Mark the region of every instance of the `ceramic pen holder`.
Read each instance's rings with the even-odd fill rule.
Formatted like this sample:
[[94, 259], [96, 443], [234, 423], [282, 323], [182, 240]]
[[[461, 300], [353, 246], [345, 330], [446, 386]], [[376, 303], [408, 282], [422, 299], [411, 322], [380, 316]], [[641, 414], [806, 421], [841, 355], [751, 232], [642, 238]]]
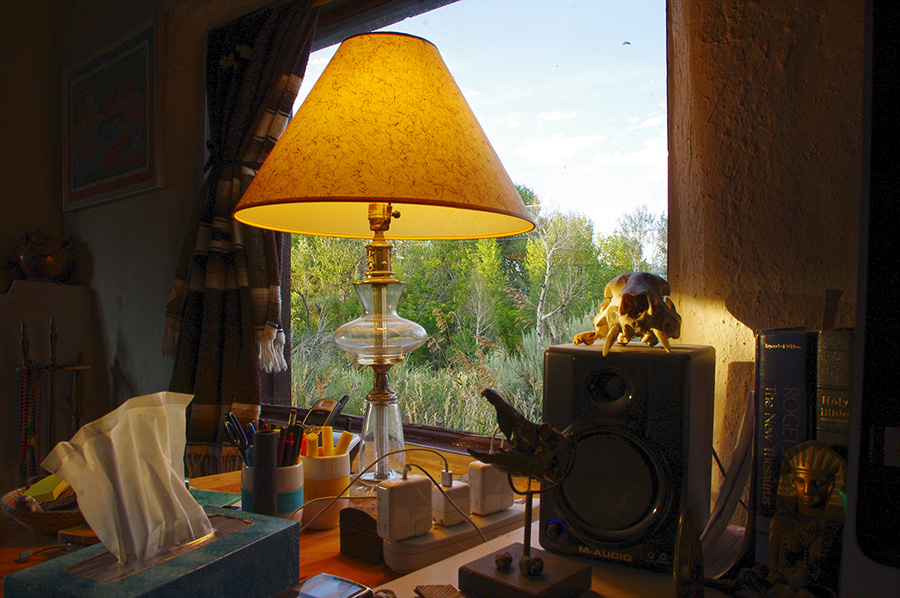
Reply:
[[[338, 499], [333, 505], [329, 506], [330, 501], [326, 498], [337, 496], [346, 489], [349, 483], [350, 467], [350, 459], [347, 453], [342, 454], [316, 457], [301, 456], [300, 461], [304, 465], [305, 479], [305, 486], [304, 497], [306, 505], [303, 510], [302, 523], [306, 526], [311, 520], [310, 529], [330, 529], [339, 526], [339, 512], [348, 506], [349, 500], [345, 498]], [[319, 514], [324, 508], [328, 507], [325, 511]], [[317, 498], [324, 499], [313, 502]]]
[[[302, 461], [294, 465], [276, 468], [275, 475], [275, 495], [276, 515], [280, 517], [288, 517], [304, 503], [304, 466]], [[253, 467], [243, 466], [241, 470], [241, 490], [242, 510], [255, 512], [253, 505], [254, 500], [253, 487]]]

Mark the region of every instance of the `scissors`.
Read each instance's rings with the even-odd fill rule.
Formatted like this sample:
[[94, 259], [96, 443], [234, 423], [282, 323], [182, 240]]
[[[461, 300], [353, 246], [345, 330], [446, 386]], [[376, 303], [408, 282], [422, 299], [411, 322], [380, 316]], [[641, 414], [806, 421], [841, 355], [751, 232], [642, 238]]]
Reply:
[[237, 417], [230, 411], [225, 417], [224, 426], [226, 434], [230, 443], [237, 447], [240, 454], [245, 464], [247, 464], [247, 450], [249, 445], [247, 437]]

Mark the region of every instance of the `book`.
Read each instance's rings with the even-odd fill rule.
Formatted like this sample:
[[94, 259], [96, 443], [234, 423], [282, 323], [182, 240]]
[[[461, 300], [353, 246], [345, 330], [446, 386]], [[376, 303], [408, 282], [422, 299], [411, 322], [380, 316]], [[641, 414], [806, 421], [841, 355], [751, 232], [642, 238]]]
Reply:
[[813, 337], [801, 328], [759, 330], [756, 336], [756, 359], [755, 394], [757, 402], [754, 503], [754, 554], [756, 563], [768, 565], [768, 537], [772, 519], [776, 511], [778, 488], [784, 451], [810, 438], [812, 432], [810, 419], [809, 394], [811, 353], [809, 349]]
[[846, 459], [849, 440], [850, 401], [851, 397], [853, 344], [854, 330], [849, 328], [816, 332], [816, 373], [814, 394], [815, 424], [815, 439], [833, 448]]

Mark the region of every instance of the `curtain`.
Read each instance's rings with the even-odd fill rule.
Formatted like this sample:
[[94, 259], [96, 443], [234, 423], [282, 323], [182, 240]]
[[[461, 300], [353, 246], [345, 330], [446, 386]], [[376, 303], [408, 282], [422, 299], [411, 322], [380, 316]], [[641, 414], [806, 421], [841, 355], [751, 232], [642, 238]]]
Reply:
[[169, 390], [195, 395], [188, 411], [185, 473], [191, 477], [239, 469], [240, 458], [235, 448], [224, 442], [224, 416], [231, 410], [245, 424], [260, 417], [261, 371], [276, 373], [287, 368], [281, 317], [281, 248], [285, 235], [240, 224], [231, 218], [233, 209], [286, 126], [306, 68], [319, 13], [309, 0], [297, 0], [266, 7], [210, 32], [207, 41], [207, 106], [209, 159], [197, 209], [189, 228], [167, 306], [164, 353], [176, 356]]

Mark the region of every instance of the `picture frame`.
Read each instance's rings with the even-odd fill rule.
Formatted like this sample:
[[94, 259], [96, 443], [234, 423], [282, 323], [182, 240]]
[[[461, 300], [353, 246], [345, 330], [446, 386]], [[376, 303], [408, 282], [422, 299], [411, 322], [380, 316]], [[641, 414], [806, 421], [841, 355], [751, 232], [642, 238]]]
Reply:
[[63, 173], [64, 207], [66, 211], [78, 210], [162, 187], [164, 178], [160, 100], [162, 96], [161, 63], [164, 20], [159, 14], [142, 23], [111, 44], [66, 69], [64, 73], [64, 112]]

